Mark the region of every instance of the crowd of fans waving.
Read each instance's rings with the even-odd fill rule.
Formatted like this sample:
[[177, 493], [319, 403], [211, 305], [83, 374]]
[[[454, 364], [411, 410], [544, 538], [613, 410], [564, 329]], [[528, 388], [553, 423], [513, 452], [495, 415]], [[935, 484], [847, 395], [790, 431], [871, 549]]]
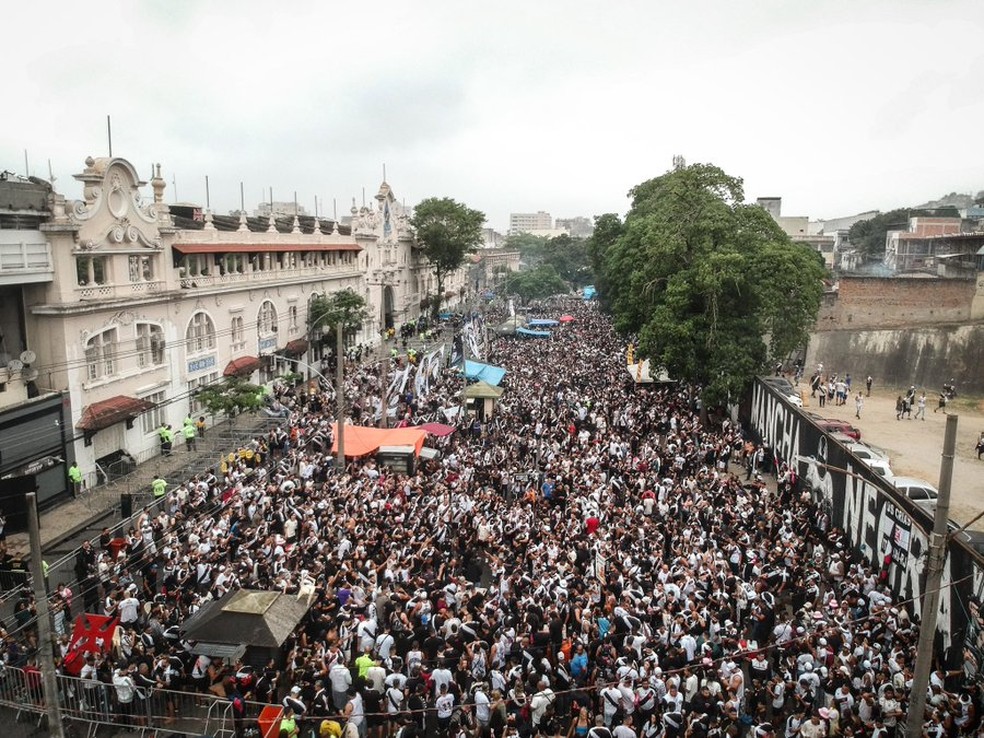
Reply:
[[[725, 416], [702, 419], [698, 398], [687, 385], [640, 385], [626, 369], [624, 344], [593, 305], [563, 305], [576, 318], [546, 339], [493, 338], [487, 360], [508, 370], [493, 417], [460, 422], [458, 432], [441, 441], [443, 456], [404, 476], [367, 459], [352, 459], [341, 473], [332, 466], [330, 387], [278, 387], [284, 422], [210, 472], [171, 488], [161, 509], [138, 515], [117, 558], [107, 534], [102, 547], [85, 545], [76, 558], [77, 583], [55, 587], [56, 628], [67, 634], [69, 613], [83, 610], [119, 617], [121, 636], [110, 655], [89, 655], [81, 676], [121, 710], [140, 714], [132, 702], [159, 688], [209, 693], [234, 701], [237, 718], [246, 717], [246, 700], [284, 705], [281, 735], [420, 736], [499, 738], [533, 735], [602, 738], [899, 736], [904, 726], [918, 630], [908, 603], [894, 601], [882, 572], [854, 559], [843, 537], [783, 464], [777, 467]], [[311, 609], [285, 645], [285, 659], [262, 666], [196, 655], [181, 634], [181, 624], [206, 603], [239, 588], [274, 590], [311, 599]], [[928, 738], [977, 734], [980, 693], [964, 673], [935, 670], [924, 725]], [[423, 398], [401, 393], [397, 416], [411, 424], [459, 405], [461, 376], [448, 369]], [[352, 365], [349, 375], [350, 421], [371, 422], [372, 397], [381, 393], [380, 365]], [[29, 660], [31, 629], [26, 625], [5, 640], [8, 663]], [[166, 721], [178, 717], [169, 701]]]

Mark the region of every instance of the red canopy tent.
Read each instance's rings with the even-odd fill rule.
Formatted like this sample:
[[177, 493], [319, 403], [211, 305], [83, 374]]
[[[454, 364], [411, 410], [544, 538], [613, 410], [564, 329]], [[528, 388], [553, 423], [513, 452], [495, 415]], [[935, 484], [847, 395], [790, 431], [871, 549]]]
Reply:
[[457, 430], [453, 427], [442, 423], [432, 422], [417, 426], [417, 428], [426, 432], [431, 435], [438, 437], [444, 437], [449, 435]]
[[558, 318], [558, 321], [562, 323], [567, 323], [575, 321], [574, 317], [568, 314], [566, 314]]

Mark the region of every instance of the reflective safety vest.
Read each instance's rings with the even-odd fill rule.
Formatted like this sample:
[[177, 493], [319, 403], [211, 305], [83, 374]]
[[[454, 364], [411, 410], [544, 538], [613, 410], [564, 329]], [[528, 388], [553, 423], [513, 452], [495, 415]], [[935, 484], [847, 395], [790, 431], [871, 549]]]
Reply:
[[159, 477], [154, 479], [152, 483], [153, 495], [155, 499], [161, 498], [166, 494], [167, 482], [162, 478]]

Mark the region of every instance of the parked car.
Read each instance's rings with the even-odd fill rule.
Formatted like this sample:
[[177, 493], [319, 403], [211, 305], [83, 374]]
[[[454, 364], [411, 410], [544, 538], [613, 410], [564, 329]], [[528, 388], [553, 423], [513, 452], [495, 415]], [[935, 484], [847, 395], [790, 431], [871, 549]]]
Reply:
[[862, 443], [852, 441], [845, 443], [845, 447], [857, 458], [862, 461], [873, 459], [888, 461], [888, 454], [881, 450]]
[[938, 495], [938, 491], [931, 483], [917, 478], [909, 477], [893, 477], [890, 481], [898, 490], [912, 501], [921, 506], [927, 509], [934, 509]]
[[856, 441], [860, 441], [861, 437], [861, 431], [848, 422], [834, 419], [824, 418], [816, 418], [816, 416], [814, 421], [821, 430], [829, 433], [838, 432], [850, 437]]
[[869, 458], [867, 459], [861, 459], [861, 462], [872, 471], [891, 482], [894, 477], [894, 474], [887, 459], [878, 458]]

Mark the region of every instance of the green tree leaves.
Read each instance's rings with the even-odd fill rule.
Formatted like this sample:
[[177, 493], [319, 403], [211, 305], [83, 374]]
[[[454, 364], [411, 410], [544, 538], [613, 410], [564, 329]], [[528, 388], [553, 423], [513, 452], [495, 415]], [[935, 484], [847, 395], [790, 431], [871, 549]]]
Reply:
[[438, 300], [432, 305], [434, 317], [439, 313], [440, 296], [444, 294], [444, 284], [446, 276], [461, 266], [467, 254], [474, 251], [481, 242], [482, 227], [485, 220], [485, 214], [449, 198], [428, 198], [419, 203], [415, 208], [411, 223], [416, 232], [417, 242], [423, 254], [433, 266], [437, 283]]
[[237, 376], [229, 376], [220, 383], [202, 388], [197, 392], [197, 398], [207, 409], [210, 414], [216, 416], [225, 415], [231, 419], [241, 412], [258, 409], [263, 403], [263, 388]]
[[524, 305], [531, 300], [544, 298], [558, 294], [565, 294], [569, 291], [567, 283], [560, 276], [552, 265], [544, 264], [533, 269], [517, 273], [510, 273], [505, 282], [504, 287], [507, 294], [518, 295]]
[[637, 186], [631, 191], [632, 207], [621, 225], [616, 216], [601, 216], [590, 246], [597, 282], [620, 330], [639, 334], [639, 353], [666, 367], [671, 376], [701, 384], [706, 402], [721, 403], [741, 392], [751, 377], [803, 344], [818, 312], [825, 269], [810, 248], [793, 243], [762, 208], [743, 204], [742, 182], [714, 166], [697, 164], [675, 170]]
[[368, 317], [368, 309], [365, 299], [349, 287], [325, 296], [314, 296], [309, 303], [308, 323], [310, 332], [315, 334], [334, 331], [336, 325], [341, 322], [344, 327], [358, 328]]

